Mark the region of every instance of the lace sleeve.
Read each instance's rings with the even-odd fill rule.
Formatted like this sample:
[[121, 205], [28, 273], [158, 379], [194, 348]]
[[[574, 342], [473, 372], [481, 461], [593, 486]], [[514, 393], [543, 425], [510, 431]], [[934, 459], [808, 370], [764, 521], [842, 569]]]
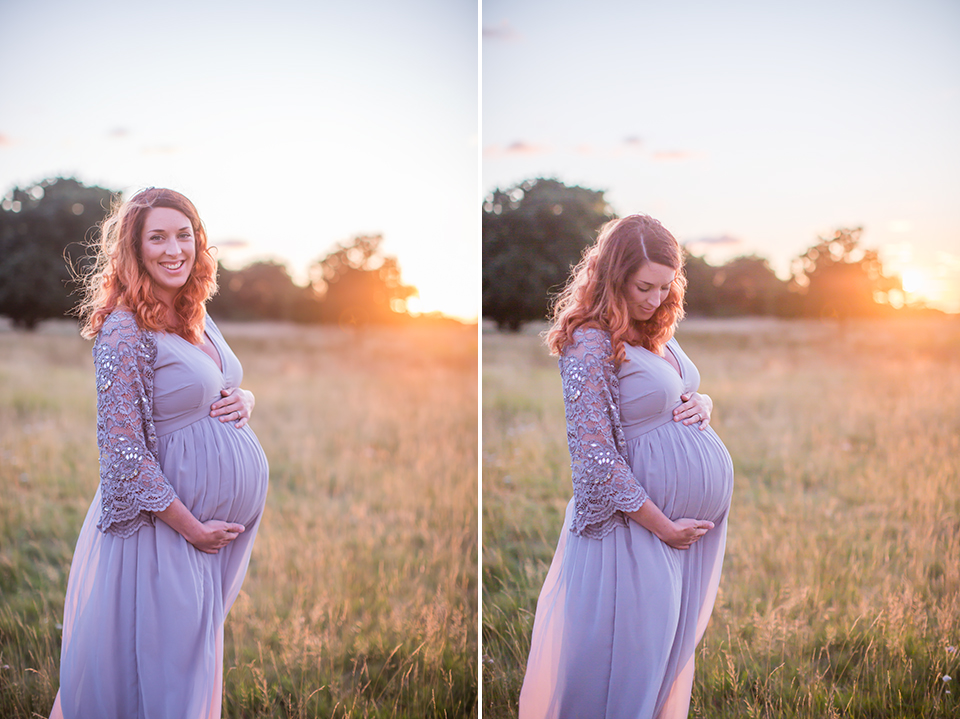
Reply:
[[97, 389], [97, 433], [100, 463], [102, 510], [98, 528], [103, 532], [128, 538], [142, 526], [155, 522], [152, 512], [166, 509], [177, 496], [161, 472], [157, 451], [157, 440], [152, 420], [153, 381], [153, 366], [156, 356], [156, 343], [152, 335], [140, 331], [132, 314], [119, 310], [112, 313], [103, 326], [94, 345], [93, 351]]
[[637, 481], [626, 461], [626, 447], [619, 416], [619, 385], [611, 356], [612, 352], [609, 336], [600, 329], [578, 329], [574, 334], [574, 343], [564, 349], [560, 361], [571, 464], [576, 514], [571, 528], [575, 533], [600, 539], [619, 525], [624, 525], [627, 520], [620, 512], [638, 510], [648, 498], [645, 490]]

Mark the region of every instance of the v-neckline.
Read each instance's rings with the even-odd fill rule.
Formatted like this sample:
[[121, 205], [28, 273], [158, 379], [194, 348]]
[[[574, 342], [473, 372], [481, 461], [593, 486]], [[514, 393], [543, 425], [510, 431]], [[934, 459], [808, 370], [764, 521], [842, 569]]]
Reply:
[[640, 346], [630, 345], [632, 347], [642, 350], [664, 362], [670, 367], [671, 371], [676, 372], [681, 380], [681, 381], [685, 382], [686, 380], [683, 373], [683, 367], [678, 355], [669, 345], [669, 339], [668, 342], [663, 345], [666, 350], [670, 351], [677, 363], [675, 368], [666, 357], [658, 354], [644, 347]]
[[205, 328], [204, 335], [209, 341], [210, 346], [212, 346], [220, 360], [219, 366], [216, 360], [203, 350], [200, 346], [190, 342], [178, 334], [173, 335], [177, 337], [190, 346], [198, 351], [214, 364], [221, 376], [224, 376], [223, 361], [223, 354], [213, 338]]

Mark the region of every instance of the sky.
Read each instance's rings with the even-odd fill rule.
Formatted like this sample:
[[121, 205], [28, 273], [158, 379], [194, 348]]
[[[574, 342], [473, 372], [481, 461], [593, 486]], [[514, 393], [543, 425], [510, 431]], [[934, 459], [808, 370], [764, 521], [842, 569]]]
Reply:
[[167, 186], [185, 193], [197, 206], [221, 260], [234, 269], [261, 258], [283, 261], [297, 280], [306, 282], [309, 265], [340, 243], [362, 234], [383, 234], [383, 252], [398, 258], [404, 282], [420, 289], [409, 308], [420, 313], [437, 311], [471, 321], [479, 315], [479, 206], [478, 7], [475, 0], [354, 0], [336, 3], [301, 0], [136, 3], [54, 0], [43, 3], [0, 2], [0, 66], [5, 67], [0, 103], [0, 196], [50, 177], [66, 176], [128, 194], [149, 186]]
[[536, 177], [554, 177], [566, 183], [601, 190], [618, 215], [642, 212], [654, 215], [694, 252], [715, 263], [754, 253], [767, 258], [781, 277], [788, 276], [791, 260], [839, 228], [863, 227], [862, 246], [880, 250], [886, 272], [901, 275], [910, 296], [949, 311], [960, 312], [960, 4], [954, 0], [780, 1], [660, 2], [613, 0], [484, 0], [482, 8], [482, 194]]

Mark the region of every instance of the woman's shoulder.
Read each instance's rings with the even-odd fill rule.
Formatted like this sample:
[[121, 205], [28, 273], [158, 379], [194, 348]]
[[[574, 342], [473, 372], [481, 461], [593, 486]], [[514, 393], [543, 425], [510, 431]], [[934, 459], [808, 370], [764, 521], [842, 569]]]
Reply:
[[129, 336], [137, 333], [139, 330], [134, 312], [127, 308], [122, 306], [118, 306], [110, 312], [110, 313], [104, 320], [97, 337], [97, 341], [104, 341], [114, 335]]
[[205, 312], [204, 317], [204, 329], [209, 329], [222, 336], [222, 333], [213, 318], [209, 313], [210, 312]]
[[581, 325], [573, 330], [571, 334], [571, 342], [564, 349], [564, 353], [571, 351], [581, 351], [595, 349], [601, 349], [609, 351], [611, 344], [611, 337], [610, 332], [594, 325]]
[[142, 330], [137, 321], [135, 313], [127, 307], [118, 306], [107, 317], [104, 321], [94, 343], [94, 353], [96, 348], [104, 345], [116, 348], [124, 347], [133, 348], [139, 347], [146, 351], [146, 355], [152, 355], [155, 344], [155, 339], [152, 332]]

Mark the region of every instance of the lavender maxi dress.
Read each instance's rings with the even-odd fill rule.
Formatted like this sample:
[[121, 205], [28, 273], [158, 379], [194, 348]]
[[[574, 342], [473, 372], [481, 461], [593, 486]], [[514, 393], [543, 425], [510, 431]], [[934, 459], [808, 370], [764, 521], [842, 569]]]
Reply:
[[[68, 580], [63, 626], [60, 691], [51, 716], [69, 719], [201, 719], [220, 717], [223, 662], [223, 622], [243, 582], [264, 505], [268, 481], [268, 463], [252, 430], [209, 417], [210, 405], [219, 398], [221, 388], [240, 386], [243, 369], [211, 319], [206, 320], [207, 337], [221, 357], [222, 372], [207, 354], [177, 335], [140, 331], [129, 311], [116, 310], [107, 319], [94, 346], [97, 387], [101, 483], [81, 529]], [[199, 520], [217, 519], [241, 523], [247, 530], [216, 555], [202, 553], [150, 512], [165, 509], [177, 496]]]
[[[520, 700], [520, 719], [679, 719], [688, 715], [693, 676], [694, 652], [709, 619], [717, 593], [725, 544], [727, 516], [733, 488], [733, 467], [728, 453], [713, 429], [673, 422], [672, 410], [681, 403], [680, 395], [699, 388], [699, 372], [673, 338], [666, 344], [681, 368], [681, 375], [666, 359], [642, 348], [626, 346], [626, 362], [615, 370], [609, 334], [596, 329], [578, 329], [560, 358], [574, 486], [557, 549], [538, 600], [530, 654]], [[713, 521], [717, 525], [688, 550], [675, 550], [622, 513], [639, 509], [648, 496], [671, 520], [686, 517]]]

